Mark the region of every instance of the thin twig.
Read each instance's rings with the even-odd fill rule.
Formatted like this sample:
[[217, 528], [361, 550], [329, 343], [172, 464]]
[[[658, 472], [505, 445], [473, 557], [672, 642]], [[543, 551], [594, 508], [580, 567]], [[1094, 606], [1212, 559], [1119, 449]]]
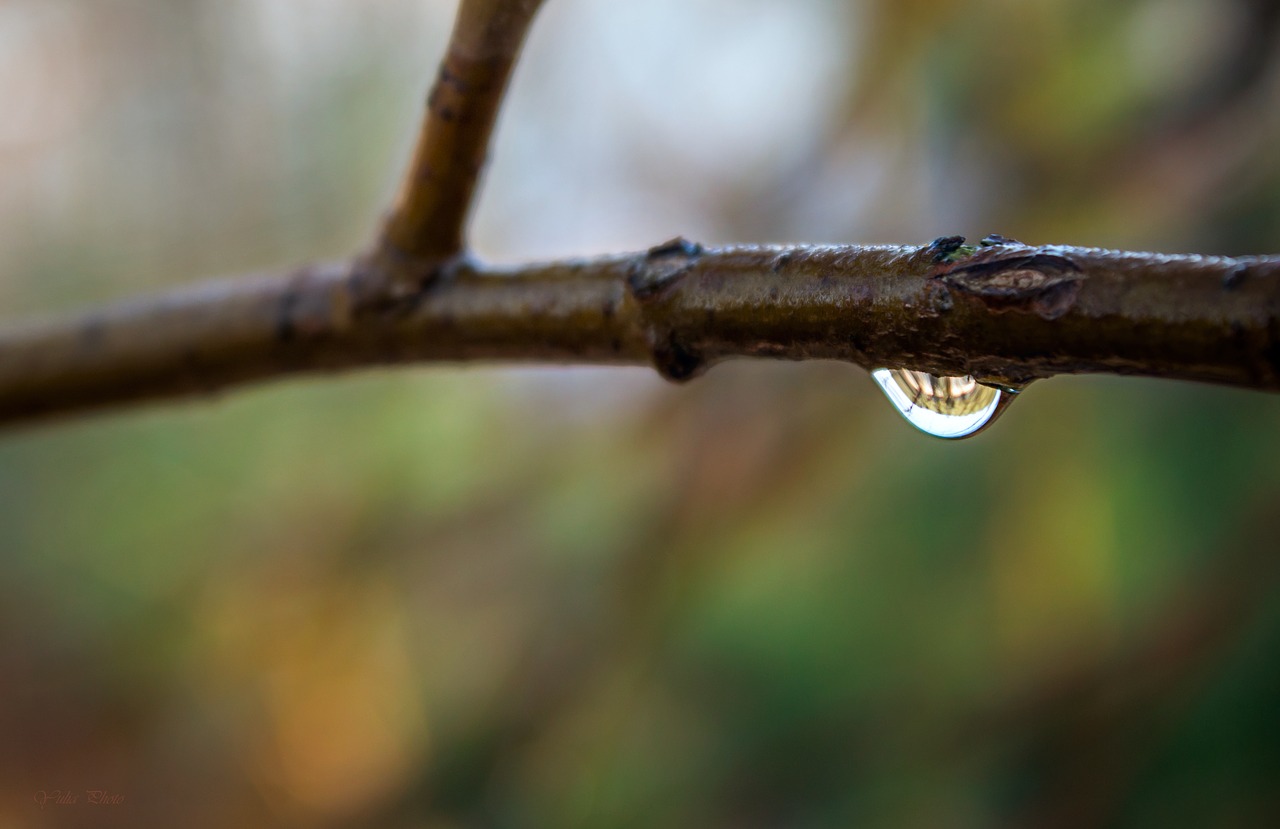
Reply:
[[847, 360], [866, 367], [897, 366], [1017, 384], [1061, 373], [1107, 372], [1205, 381], [1280, 391], [1280, 257], [1231, 258], [1130, 253], [1055, 246], [1032, 247], [1002, 240], [973, 250], [947, 238], [926, 246], [749, 247], [706, 249], [681, 239], [635, 254], [498, 269], [456, 261], [431, 284], [400, 296], [388, 296], [368, 262], [308, 268], [291, 274], [210, 283], [105, 309], [0, 332], [0, 424], [112, 405], [197, 394], [284, 375], [406, 362], [486, 360], [654, 365], [668, 379], [686, 380], [722, 359], [738, 356]]
[[476, 185], [485, 163], [493, 127], [519, 50], [541, 0], [462, 0], [446, 55], [429, 96], [415, 154], [373, 255], [381, 269], [401, 285], [417, 285], [429, 280], [440, 262], [463, 252], [465, 225], [475, 198]]

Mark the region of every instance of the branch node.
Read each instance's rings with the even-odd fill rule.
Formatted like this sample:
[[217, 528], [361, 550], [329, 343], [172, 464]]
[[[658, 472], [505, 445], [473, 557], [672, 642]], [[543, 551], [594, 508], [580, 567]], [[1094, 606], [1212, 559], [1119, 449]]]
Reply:
[[942, 268], [937, 274], [948, 286], [980, 301], [990, 310], [999, 313], [1008, 312], [1031, 313], [1048, 320], [1055, 320], [1067, 313], [1074, 305], [1080, 290], [1080, 268], [1068, 258], [1059, 255], [1043, 253], [1012, 253], [994, 248], [988, 248], [959, 264]]
[[637, 263], [629, 275], [627, 281], [628, 289], [635, 299], [643, 303], [664, 294], [692, 269], [705, 250], [701, 244], [679, 237], [649, 249], [642, 261]]
[[682, 236], [678, 236], [652, 247], [648, 250], [646, 255], [648, 259], [652, 259], [675, 255], [682, 255], [692, 258], [701, 255], [704, 251], [704, 247], [699, 243], [690, 240]]
[[934, 262], [942, 263], [953, 261], [957, 255], [964, 252], [964, 244], [966, 237], [959, 235], [954, 235], [935, 238], [924, 251], [931, 255]]
[[1222, 284], [1225, 289], [1232, 290], [1240, 286], [1249, 274], [1249, 267], [1248, 263], [1241, 262], [1229, 269], [1222, 277]]
[[664, 336], [657, 337], [653, 343], [652, 351], [655, 368], [663, 378], [669, 381], [679, 383], [695, 378], [705, 371], [707, 364], [703, 357], [677, 339], [674, 334], [669, 333]]

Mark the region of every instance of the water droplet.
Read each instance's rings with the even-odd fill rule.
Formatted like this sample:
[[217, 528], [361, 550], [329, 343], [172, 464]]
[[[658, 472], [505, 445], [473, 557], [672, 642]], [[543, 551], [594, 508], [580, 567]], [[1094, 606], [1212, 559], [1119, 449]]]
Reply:
[[1007, 407], [1017, 392], [1011, 388], [1001, 388], [981, 383], [971, 376], [939, 376], [914, 370], [881, 368], [872, 372], [872, 376], [898, 411], [911, 423], [928, 434], [951, 439], [971, 436], [995, 420]]

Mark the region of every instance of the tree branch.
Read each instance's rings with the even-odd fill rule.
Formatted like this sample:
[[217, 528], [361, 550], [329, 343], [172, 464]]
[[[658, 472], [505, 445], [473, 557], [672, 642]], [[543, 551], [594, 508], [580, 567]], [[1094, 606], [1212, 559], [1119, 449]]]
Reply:
[[464, 250], [464, 229], [502, 99], [525, 35], [542, 0], [462, 0], [448, 49], [427, 101], [426, 111], [415, 153], [373, 255], [381, 270], [401, 284], [419, 284], [430, 279], [437, 263]]
[[289, 274], [210, 283], [73, 317], [0, 331], [0, 424], [113, 405], [205, 393], [283, 375], [415, 361], [504, 360], [652, 364], [670, 380], [687, 380], [719, 360], [736, 356], [845, 359], [867, 367], [900, 367], [1017, 385], [1061, 372], [1110, 372], [1180, 378], [1280, 391], [1280, 257], [1226, 258], [1126, 253], [1063, 247], [1032, 247], [993, 236], [972, 248], [949, 236], [922, 247], [745, 247], [708, 250], [680, 238], [644, 253], [505, 269], [485, 269], [466, 258], [463, 232], [499, 106], [522, 41], [542, 0], [462, 0], [449, 48], [433, 91], [410, 171], [373, 251], [352, 263], [308, 268]]
[[441, 269], [432, 284], [390, 296], [375, 262], [311, 267], [289, 274], [210, 283], [89, 313], [0, 332], [0, 424], [112, 405], [205, 393], [283, 375], [409, 362], [489, 360], [654, 365], [668, 379], [683, 380], [728, 357], [847, 360], [866, 367], [902, 367], [1017, 384], [1061, 373], [1105, 372], [1195, 380], [1280, 391], [1280, 257], [1229, 258], [1131, 253], [1056, 246], [1032, 247], [992, 237], [983, 248], [962, 247], [954, 236], [926, 246], [745, 247], [710, 249], [679, 239], [642, 253], [509, 268], [488, 268], [460, 260]]

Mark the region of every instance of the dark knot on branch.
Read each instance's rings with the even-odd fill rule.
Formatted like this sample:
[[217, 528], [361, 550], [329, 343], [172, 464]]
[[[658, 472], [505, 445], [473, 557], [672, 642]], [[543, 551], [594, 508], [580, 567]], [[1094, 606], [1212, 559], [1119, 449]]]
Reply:
[[690, 271], [704, 251], [703, 245], [681, 237], [677, 237], [648, 250], [644, 257], [633, 269], [627, 279], [628, 290], [640, 303], [650, 301], [665, 293]]

